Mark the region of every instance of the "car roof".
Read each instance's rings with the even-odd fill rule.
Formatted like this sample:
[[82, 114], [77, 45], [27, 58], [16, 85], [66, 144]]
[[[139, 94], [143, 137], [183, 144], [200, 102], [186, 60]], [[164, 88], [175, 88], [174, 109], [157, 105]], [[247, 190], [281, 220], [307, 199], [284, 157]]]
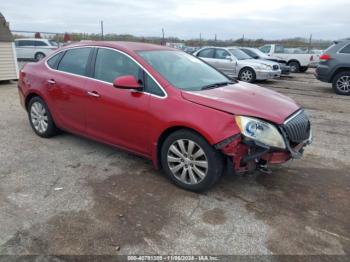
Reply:
[[124, 50], [135, 51], [133, 52], [142, 51], [146, 51], [165, 50], [172, 51], [177, 50], [178, 52], [178, 49], [168, 47], [154, 44], [143, 43], [137, 42], [112, 41], [81, 41], [83, 42], [79, 42], [71, 44], [66, 46], [67, 48], [85, 46], [107, 47], [119, 49]]
[[15, 41], [19, 40], [23, 40], [38, 41], [48, 41], [51, 39], [37, 38], [18, 38], [16, 39], [15, 40]]

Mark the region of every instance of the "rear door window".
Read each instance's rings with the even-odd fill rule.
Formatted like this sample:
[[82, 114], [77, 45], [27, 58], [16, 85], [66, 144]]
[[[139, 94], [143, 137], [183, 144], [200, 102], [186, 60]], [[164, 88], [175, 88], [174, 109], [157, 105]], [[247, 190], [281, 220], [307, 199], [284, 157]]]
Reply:
[[206, 58], [214, 58], [215, 49], [211, 48], [206, 48], [208, 49], [205, 49], [199, 52], [197, 56], [199, 57]]
[[34, 47], [35, 45], [34, 41], [30, 40], [18, 40], [18, 46], [21, 47]]
[[74, 74], [81, 75], [86, 75], [86, 69], [91, 49], [92, 48], [77, 48], [73, 49], [67, 50], [63, 57], [58, 66], [58, 70]]
[[48, 46], [48, 44], [46, 42], [42, 41], [35, 41], [35, 46], [40, 46], [38, 47], [43, 46]]
[[228, 59], [226, 58], [231, 56], [230, 55], [226, 50], [222, 49], [216, 49], [215, 54], [215, 58], [218, 59]]

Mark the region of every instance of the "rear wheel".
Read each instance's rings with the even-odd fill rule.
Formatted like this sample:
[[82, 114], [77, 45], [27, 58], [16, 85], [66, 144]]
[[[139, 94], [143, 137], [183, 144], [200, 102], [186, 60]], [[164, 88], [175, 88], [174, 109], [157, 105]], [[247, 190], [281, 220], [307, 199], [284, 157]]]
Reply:
[[256, 80], [256, 76], [254, 70], [250, 68], [244, 68], [240, 71], [239, 76], [239, 80], [250, 83], [254, 82]]
[[334, 76], [332, 84], [333, 88], [333, 89], [337, 94], [342, 95], [350, 95], [350, 71], [344, 71], [346, 72], [341, 72]]
[[292, 61], [287, 64], [290, 66], [290, 69], [292, 73], [296, 73], [300, 72], [300, 65], [299, 63], [295, 61]]
[[37, 52], [39, 53], [36, 53], [34, 58], [35, 58], [36, 61], [39, 61], [43, 59], [44, 57], [45, 59], [45, 54], [41, 52]]
[[197, 192], [206, 190], [212, 187], [222, 174], [224, 165], [221, 153], [216, 150], [203, 138], [194, 132], [187, 130], [180, 130], [173, 133], [167, 137], [162, 146], [161, 153], [161, 161], [163, 169], [167, 175], [175, 184], [184, 189]]
[[28, 110], [28, 115], [31, 127], [36, 134], [42, 137], [47, 138], [51, 137], [57, 134], [58, 130], [54, 122], [47, 106], [45, 102], [39, 97], [34, 97], [29, 101]]

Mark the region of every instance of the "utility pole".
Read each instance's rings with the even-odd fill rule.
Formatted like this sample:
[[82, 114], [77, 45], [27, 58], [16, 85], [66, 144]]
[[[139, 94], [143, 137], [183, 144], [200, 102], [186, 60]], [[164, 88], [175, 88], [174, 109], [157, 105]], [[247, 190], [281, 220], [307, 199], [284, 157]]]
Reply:
[[310, 53], [312, 41], [312, 34], [310, 34], [309, 42], [309, 46], [308, 50]]
[[102, 19], [100, 23], [101, 25], [101, 40], [105, 39], [104, 38], [104, 32], [103, 23]]
[[202, 36], [200, 32], [199, 39], [199, 45], [201, 48], [202, 44]]
[[215, 34], [215, 44], [217, 41], [217, 34]]
[[162, 45], [166, 45], [165, 40], [165, 32], [163, 27], [162, 29]]

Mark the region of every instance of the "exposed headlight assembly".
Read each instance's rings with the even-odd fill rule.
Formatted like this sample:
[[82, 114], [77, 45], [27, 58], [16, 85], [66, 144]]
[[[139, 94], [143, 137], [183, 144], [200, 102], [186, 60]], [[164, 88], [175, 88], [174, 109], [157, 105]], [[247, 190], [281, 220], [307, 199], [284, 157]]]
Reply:
[[246, 137], [257, 141], [263, 144], [273, 147], [284, 149], [287, 147], [282, 136], [278, 130], [275, 126], [271, 124], [255, 118], [242, 116], [236, 116], [235, 118], [236, 122], [240, 129], [242, 134]]

